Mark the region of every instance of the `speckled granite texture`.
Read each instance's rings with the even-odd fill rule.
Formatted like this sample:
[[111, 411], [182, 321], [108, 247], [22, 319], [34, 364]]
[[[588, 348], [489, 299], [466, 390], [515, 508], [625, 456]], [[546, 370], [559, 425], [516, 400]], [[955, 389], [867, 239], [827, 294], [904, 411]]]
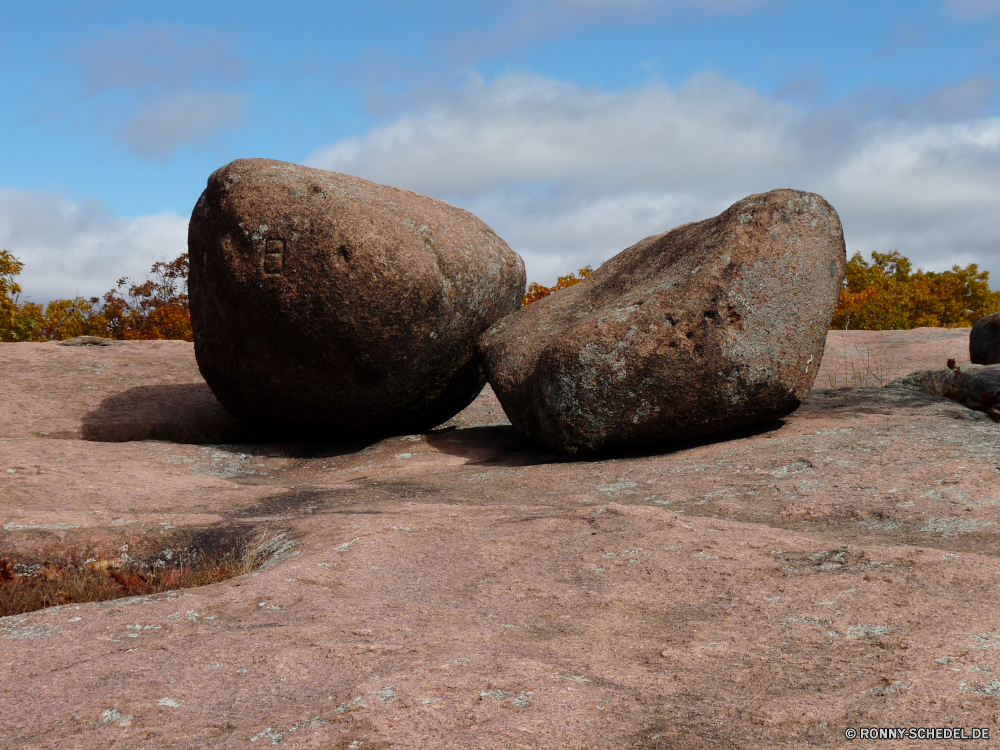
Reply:
[[[488, 391], [444, 430], [368, 443], [306, 444], [251, 442], [216, 403], [198, 375], [191, 344], [135, 342], [112, 348], [0, 343], [0, 550], [25, 560], [70, 549], [158, 547], [184, 530], [283, 529], [297, 541], [289, 556], [254, 576], [161, 596], [57, 608], [0, 620], [0, 748], [11, 749], [352, 748], [857, 748], [883, 745], [843, 739], [847, 727], [920, 726], [1000, 727], [1000, 619], [995, 594], [1000, 568], [1000, 425], [950, 400], [902, 389], [854, 386], [810, 391], [799, 409], [779, 422], [717, 439], [587, 461], [569, 461], [518, 438]], [[865, 368], [843, 353], [865, 348], [870, 361], [919, 362], [922, 370], [967, 353], [967, 331], [831, 333], [820, 379], [845, 380]], [[894, 742], [893, 747], [937, 747], [934, 743]], [[880, 378], [906, 374], [876, 367]]]

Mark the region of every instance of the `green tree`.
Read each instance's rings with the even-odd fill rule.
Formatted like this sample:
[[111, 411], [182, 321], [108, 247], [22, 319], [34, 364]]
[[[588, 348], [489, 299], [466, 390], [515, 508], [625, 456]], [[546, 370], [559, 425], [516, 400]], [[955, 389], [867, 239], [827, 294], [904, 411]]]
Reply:
[[1000, 292], [989, 291], [988, 271], [980, 271], [976, 263], [963, 268], [956, 265], [951, 270], [941, 272], [913, 271], [911, 261], [897, 251], [885, 253], [873, 252], [871, 264], [856, 252], [848, 262], [843, 286], [832, 325], [836, 329], [863, 329], [874, 330], [907, 329], [924, 326], [967, 327], [983, 316], [1000, 310]]

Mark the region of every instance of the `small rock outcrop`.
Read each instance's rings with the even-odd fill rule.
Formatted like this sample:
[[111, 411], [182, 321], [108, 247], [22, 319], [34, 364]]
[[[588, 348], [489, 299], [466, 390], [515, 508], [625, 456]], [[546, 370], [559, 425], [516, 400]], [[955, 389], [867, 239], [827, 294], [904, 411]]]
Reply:
[[793, 190], [778, 190], [745, 198], [715, 218], [688, 224], [639, 242], [603, 264], [588, 279], [530, 305], [497, 323], [480, 340], [480, 350], [490, 383], [514, 426], [523, 434], [566, 454], [581, 455], [602, 449], [705, 436], [780, 418], [796, 409], [814, 381], [845, 272], [846, 254], [841, 224], [836, 212], [821, 196]]
[[193, 212], [189, 227], [190, 303], [198, 367], [220, 402], [236, 416], [254, 423], [313, 426], [335, 435], [416, 432], [434, 427], [465, 408], [481, 390], [486, 380], [475, 354], [475, 341], [484, 330], [519, 306], [525, 283], [523, 262], [488, 226], [470, 213], [429, 197], [345, 175], [266, 159], [235, 160], [213, 173]]
[[83, 335], [58, 342], [59, 346], [109, 346], [122, 344], [121, 342], [111, 338]]
[[976, 411], [982, 412], [995, 421], [1000, 421], [1000, 364], [956, 366], [952, 359], [946, 367], [934, 368], [917, 371], [888, 383], [886, 387], [903, 389], [948, 398]]
[[973, 364], [986, 365], [1000, 364], [1000, 313], [995, 313], [984, 316], [975, 322], [970, 333], [969, 347], [970, 359]]

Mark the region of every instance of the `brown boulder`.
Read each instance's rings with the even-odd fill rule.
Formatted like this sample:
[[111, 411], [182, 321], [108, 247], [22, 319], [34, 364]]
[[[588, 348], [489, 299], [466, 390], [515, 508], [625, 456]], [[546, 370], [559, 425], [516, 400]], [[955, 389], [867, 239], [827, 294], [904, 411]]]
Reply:
[[523, 434], [567, 454], [584, 454], [600, 449], [703, 436], [780, 418], [796, 409], [815, 379], [845, 270], [845, 247], [839, 217], [821, 196], [792, 190], [778, 190], [745, 198], [715, 218], [685, 225], [642, 241], [615, 256], [584, 281], [522, 309], [493, 327], [479, 342], [489, 380], [511, 422]]
[[984, 316], [975, 322], [970, 333], [969, 346], [970, 360], [975, 364], [985, 365], [1000, 364], [1000, 312]]
[[337, 173], [264, 159], [234, 161], [213, 173], [192, 214], [189, 231], [191, 313], [199, 368], [221, 403], [234, 414], [250, 422], [294, 424], [351, 433], [417, 432], [440, 424], [470, 404], [486, 382], [474, 352], [475, 338], [495, 321], [518, 308], [525, 283], [523, 262], [490, 228], [470, 213], [429, 197]]

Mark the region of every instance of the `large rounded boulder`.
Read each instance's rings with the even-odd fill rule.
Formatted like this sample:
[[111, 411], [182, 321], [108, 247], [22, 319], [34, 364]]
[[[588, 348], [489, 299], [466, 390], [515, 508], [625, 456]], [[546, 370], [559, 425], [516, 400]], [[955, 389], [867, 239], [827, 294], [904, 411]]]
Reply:
[[235, 415], [249, 422], [319, 428], [334, 436], [417, 432], [437, 426], [470, 404], [486, 382], [475, 352], [475, 341], [484, 330], [520, 305], [525, 282], [523, 261], [479, 219], [465, 211], [428, 197], [342, 174], [266, 159], [234, 160], [212, 174], [193, 211], [189, 227], [190, 304], [198, 367], [220, 402]]
[[842, 228], [836, 212], [821, 196], [798, 191], [778, 190], [746, 198], [716, 217], [647, 238], [610, 259], [585, 280], [530, 305], [497, 323], [480, 339], [480, 350], [490, 383], [513, 425], [523, 434], [566, 454], [580, 455], [604, 449], [702, 437], [777, 419], [795, 410], [815, 380], [845, 271], [846, 257]]
[[970, 359], [973, 364], [988, 365], [1000, 364], [1000, 313], [993, 313], [980, 318], [973, 324], [970, 334]]

